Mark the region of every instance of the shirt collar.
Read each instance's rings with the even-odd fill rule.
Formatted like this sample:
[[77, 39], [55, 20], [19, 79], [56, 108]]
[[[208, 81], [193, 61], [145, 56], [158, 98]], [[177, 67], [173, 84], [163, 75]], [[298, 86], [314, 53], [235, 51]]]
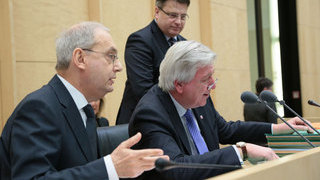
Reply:
[[65, 86], [72, 97], [72, 98], [74, 101], [79, 111], [81, 109], [88, 104], [88, 102], [82, 93], [69, 83], [69, 82], [59, 75], [57, 75], [58, 77], [62, 82]]
[[187, 110], [188, 109], [186, 109], [174, 99], [174, 98], [169, 92], [170, 97], [172, 100], [174, 104], [179, 115], [179, 117], [183, 117]]
[[[163, 33], [163, 34], [165, 37], [167, 41], [171, 38], [167, 36]], [[177, 41], [178, 40], [176, 35], [175, 37], [172, 37]], [[153, 20], [157, 23], [156, 19]]]

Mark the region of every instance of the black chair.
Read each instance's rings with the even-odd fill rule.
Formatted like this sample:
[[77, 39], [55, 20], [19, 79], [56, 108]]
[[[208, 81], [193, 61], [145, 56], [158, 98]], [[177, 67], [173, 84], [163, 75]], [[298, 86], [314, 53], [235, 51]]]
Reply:
[[128, 139], [129, 138], [128, 129], [128, 124], [122, 124], [120, 125], [104, 127], [98, 127], [97, 130], [98, 140], [99, 148], [101, 156], [104, 156], [112, 153], [113, 150], [122, 142]]

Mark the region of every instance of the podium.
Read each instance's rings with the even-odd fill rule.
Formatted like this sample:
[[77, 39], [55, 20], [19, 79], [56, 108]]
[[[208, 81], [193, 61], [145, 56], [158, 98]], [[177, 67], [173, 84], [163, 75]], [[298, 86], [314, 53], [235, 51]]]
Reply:
[[320, 146], [309, 150], [285, 156], [279, 159], [262, 163], [263, 164], [254, 165], [228, 173], [211, 178], [208, 180], [274, 180], [316, 180], [320, 179], [320, 172], [319, 168], [320, 162]]

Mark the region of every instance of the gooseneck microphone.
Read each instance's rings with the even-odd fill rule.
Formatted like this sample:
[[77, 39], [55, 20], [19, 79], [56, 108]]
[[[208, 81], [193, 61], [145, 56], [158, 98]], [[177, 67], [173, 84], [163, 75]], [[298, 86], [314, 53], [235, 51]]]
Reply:
[[246, 91], [241, 94], [241, 98], [242, 102], [247, 103], [257, 103], [257, 102], [261, 103], [260, 98], [259, 100], [258, 96], [253, 93], [249, 91]]
[[270, 91], [265, 90], [260, 93], [260, 97], [263, 101], [272, 102], [278, 102], [282, 105], [288, 109], [298, 117], [306, 124], [312, 129], [319, 135], [320, 135], [320, 132], [317, 130], [303, 118], [287, 105], [284, 100], [279, 101], [275, 95]]
[[311, 105], [315, 106], [320, 107], [320, 104], [319, 104], [312, 100], [308, 100], [308, 104]]
[[231, 170], [243, 168], [241, 166], [237, 165], [232, 165], [214, 164], [209, 164], [191, 163], [180, 163], [166, 160], [162, 158], [158, 158], [155, 163], [156, 168], [158, 171], [162, 171], [171, 169], [176, 168], [184, 168], [203, 169], [229, 169]]
[[[305, 137], [301, 134], [287, 122], [276, 112], [268, 105], [266, 101], [264, 101], [260, 96], [261, 100], [258, 97], [258, 96], [253, 93], [249, 91], [247, 91], [243, 93], [242, 92], [241, 99], [244, 103], [253, 103], [253, 100], [256, 99], [256, 102], [262, 103], [261, 102], [265, 104], [265, 106], [279, 118], [290, 128], [295, 132], [302, 138], [311, 146], [314, 148], [315, 146]], [[267, 99], [270, 100], [271, 100], [272, 97], [274, 99], [274, 97], [273, 97], [266, 96], [271, 99]], [[269, 101], [272, 102], [274, 102], [273, 101]]]

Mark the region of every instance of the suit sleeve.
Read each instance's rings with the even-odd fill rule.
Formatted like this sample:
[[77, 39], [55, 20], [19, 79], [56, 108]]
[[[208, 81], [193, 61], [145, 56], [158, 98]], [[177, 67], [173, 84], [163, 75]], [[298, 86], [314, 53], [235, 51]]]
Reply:
[[154, 72], [154, 53], [152, 52], [152, 48], [147, 41], [147, 37], [143, 37], [136, 33], [131, 35], [130, 35], [128, 39], [126, 44], [125, 55], [125, 59], [127, 74], [127, 80], [131, 85], [134, 93], [136, 97], [140, 99], [146, 92], [149, 89], [156, 83], [155, 81], [157, 77], [155, 77]]
[[266, 141], [265, 133], [271, 133], [271, 124], [269, 123], [257, 122], [244, 122], [239, 120], [237, 121], [231, 121], [227, 122], [215, 109], [211, 99], [209, 99], [208, 102], [212, 108], [208, 111], [212, 111], [212, 114], [214, 114], [214, 121], [216, 121], [218, 134], [219, 138], [219, 142], [222, 144], [234, 144], [240, 141], [243, 141], [256, 144], [260, 144], [266, 143], [267, 139]]
[[16, 116], [12, 123], [11, 140], [9, 144], [9, 150], [11, 162], [11, 175], [13, 180], [40, 179], [46, 179], [50, 180], [61, 179], [75, 180], [84, 179], [108, 179], [108, 176], [104, 162], [102, 158], [83, 165], [71, 168], [67, 168], [62, 170], [56, 168], [61, 166], [61, 162], [70, 160], [66, 159], [62, 160], [60, 159], [63, 149], [61, 146], [63, 137], [63, 126], [60, 119], [62, 117], [57, 115], [56, 111], [41, 101], [29, 101], [22, 106], [16, 114]]

